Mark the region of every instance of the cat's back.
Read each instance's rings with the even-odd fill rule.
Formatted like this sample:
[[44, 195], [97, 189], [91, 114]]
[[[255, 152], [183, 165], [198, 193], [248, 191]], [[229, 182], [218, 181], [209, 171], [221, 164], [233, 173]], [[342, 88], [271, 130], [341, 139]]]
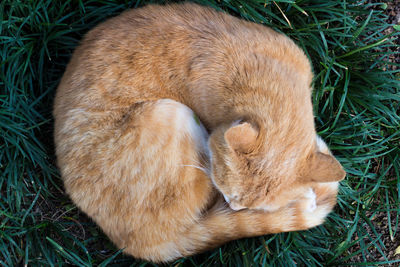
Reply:
[[[260, 78], [274, 67], [278, 77], [284, 66], [299, 73], [299, 76], [307, 76], [307, 87], [312, 76], [310, 65], [302, 50], [288, 38], [264, 26], [242, 20], [211, 8], [189, 3], [162, 6], [158, 5], [150, 5], [142, 8], [129, 10], [116, 17], [110, 19], [89, 31], [75, 51], [57, 90], [54, 106], [56, 137], [59, 129], [68, 124], [79, 125], [93, 119], [89, 116], [94, 111], [98, 114], [102, 113], [116, 112], [114, 119], [118, 120], [121, 112], [125, 112], [132, 104], [145, 101], [169, 98], [187, 105], [198, 113], [202, 112], [193, 105], [210, 86], [215, 90], [221, 90], [218, 95], [224, 96], [223, 88], [235, 86], [236, 80], [244, 84], [260, 83]], [[214, 106], [218, 108], [225, 99], [220, 98]], [[280, 64], [268, 64], [272, 60]]]
[[[157, 5], [149, 5], [142, 8], [129, 10], [102, 23], [87, 33], [80, 45], [75, 51], [57, 91], [55, 113], [62, 114], [72, 107], [98, 104], [102, 106], [119, 104], [130, 105], [132, 99], [170, 98], [184, 102], [176, 92], [187, 86], [189, 80], [215, 72], [213, 79], [222, 79], [225, 74], [233, 69], [240, 68], [254, 53], [259, 53], [263, 56], [275, 58], [290, 65], [296, 65], [300, 69], [310, 70], [309, 63], [303, 52], [288, 38], [264, 26], [239, 19], [211, 8], [190, 3], [161, 6]], [[132, 94], [132, 88], [138, 91], [137, 95]], [[91, 99], [87, 103], [84, 99]]]

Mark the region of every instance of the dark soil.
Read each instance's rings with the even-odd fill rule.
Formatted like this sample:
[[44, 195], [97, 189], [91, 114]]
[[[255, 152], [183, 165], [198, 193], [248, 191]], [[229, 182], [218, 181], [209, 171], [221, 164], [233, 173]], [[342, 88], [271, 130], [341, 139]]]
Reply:
[[[382, 1], [387, 4], [387, 8], [386, 8], [385, 12], [388, 17], [387, 22], [391, 24], [400, 25], [400, 0], [396, 0], [392, 1]], [[392, 54], [394, 55], [389, 56], [389, 61], [395, 63], [400, 64], [400, 39], [398, 35], [393, 38], [393, 42], [397, 45], [391, 49], [393, 52], [397, 52], [397, 54]], [[389, 27], [384, 33], [389, 34], [395, 31], [394, 27]], [[399, 67], [394, 66], [390, 66], [389, 69], [396, 70], [394, 69], [399, 69]]]
[[[369, 238], [365, 236], [364, 241], [365, 246], [371, 245], [365, 253], [366, 260], [364, 259], [362, 254], [358, 254], [354, 257], [348, 261], [354, 263], [359, 263], [367, 261], [370, 262], [380, 262], [387, 261], [400, 260], [400, 254], [394, 255], [397, 247], [400, 246], [400, 238], [398, 238], [399, 233], [398, 232], [399, 229], [396, 229], [396, 217], [399, 212], [391, 212], [390, 216], [392, 231], [396, 231], [394, 236], [390, 235], [388, 219], [387, 212], [378, 212], [371, 218], [371, 222], [376, 230], [375, 234], [373, 230], [369, 225], [365, 224], [364, 227], [365, 231], [369, 234]], [[348, 250], [349, 254], [353, 253], [361, 249], [359, 242]], [[399, 266], [399, 262], [391, 264], [385, 265], [380, 264], [379, 266]], [[370, 212], [366, 214], [369, 218], [374, 213]], [[362, 237], [356, 236], [354, 240], [357, 240]], [[385, 256], [384, 257], [377, 247], [379, 247]], [[376, 245], [371, 244], [373, 240], [376, 242]], [[379, 235], [381, 237], [378, 239]]]

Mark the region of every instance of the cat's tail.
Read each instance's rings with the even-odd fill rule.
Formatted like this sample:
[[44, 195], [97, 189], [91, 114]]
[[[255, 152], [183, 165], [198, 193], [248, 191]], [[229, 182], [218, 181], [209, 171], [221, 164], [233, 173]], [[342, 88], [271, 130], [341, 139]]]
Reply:
[[189, 243], [186, 250], [182, 254], [186, 256], [215, 247], [232, 240], [247, 237], [284, 232], [304, 230], [314, 227], [323, 223], [326, 217], [331, 211], [336, 203], [337, 189], [339, 183], [322, 183], [314, 187], [315, 196], [308, 196], [294, 203], [290, 206], [273, 212], [268, 212], [249, 210], [234, 211], [228, 208], [226, 203], [222, 201], [218, 203], [210, 210], [206, 216], [190, 229], [188, 229], [187, 235], [185, 241]]
[[129, 250], [125, 252], [131, 253], [141, 258], [155, 262], [169, 262], [179, 258], [193, 255], [219, 246], [229, 241], [241, 238], [284, 232], [303, 230], [322, 224], [324, 220], [336, 203], [337, 187], [338, 183], [324, 183], [313, 187], [315, 194], [313, 199], [308, 196], [294, 203], [289, 206], [273, 212], [267, 212], [252, 210], [246, 210], [234, 211], [229, 208], [222, 198], [202, 217], [195, 220], [193, 224], [189, 225], [177, 236], [176, 240], [169, 240], [141, 250], [143, 254], [139, 255]]

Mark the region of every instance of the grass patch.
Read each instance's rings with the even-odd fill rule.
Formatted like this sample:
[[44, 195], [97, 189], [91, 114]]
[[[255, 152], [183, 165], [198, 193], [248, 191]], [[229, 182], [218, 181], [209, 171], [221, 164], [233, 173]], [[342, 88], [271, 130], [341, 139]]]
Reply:
[[[194, 257], [177, 260], [173, 265], [214, 266], [220, 265], [245, 266], [269, 265], [274, 266], [377, 265], [399, 264], [400, 259], [389, 252], [400, 244], [399, 222], [400, 206], [400, 88], [398, 64], [387, 61], [395, 52], [393, 38], [399, 38], [398, 29], [386, 36], [385, 31], [388, 27], [382, 4], [370, 4], [366, 1], [351, 1], [285, 0], [280, 1], [238, 0], [224, 1], [196, 0], [200, 4], [212, 6], [243, 18], [270, 26], [294, 39], [306, 52], [313, 64], [315, 76], [313, 97], [318, 132], [328, 143], [349, 174], [341, 184], [338, 206], [324, 225], [308, 231], [272, 235], [231, 242], [218, 249]], [[61, 180], [54, 164], [51, 109], [54, 92], [72, 52], [85, 32], [107, 18], [119, 14], [125, 9], [138, 7], [151, 2], [162, 3], [166, 1], [71, 1], [37, 0], [33, 1], [5, 0], [0, 3], [0, 106], [0, 265], [7, 266], [26, 264], [32, 266], [74, 264], [82, 266], [103, 265], [148, 265], [124, 255], [114, 247], [95, 225], [73, 205], [63, 192]]]

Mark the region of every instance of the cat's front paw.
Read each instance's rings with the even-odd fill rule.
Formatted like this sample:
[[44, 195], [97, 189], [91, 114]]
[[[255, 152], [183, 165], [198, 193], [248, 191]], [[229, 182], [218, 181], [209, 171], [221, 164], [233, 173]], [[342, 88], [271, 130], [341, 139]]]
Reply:
[[316, 210], [317, 206], [317, 197], [313, 189], [311, 188], [309, 188], [309, 189], [305, 195], [304, 198], [304, 209], [308, 212], [312, 212]]
[[295, 207], [296, 213], [294, 221], [294, 226], [295, 230], [303, 230], [311, 228], [322, 224], [327, 216], [332, 210], [336, 203], [338, 184], [336, 181], [331, 183], [320, 183], [316, 184], [305, 194], [303, 198], [299, 200], [295, 203]]
[[[317, 226], [323, 223], [327, 216], [332, 210], [336, 203], [338, 184], [336, 181], [331, 183], [319, 183], [315, 184], [299, 199], [285, 207], [279, 209], [275, 211], [264, 213], [266, 217], [268, 228], [266, 233], [275, 233], [305, 230]], [[255, 212], [250, 210], [249, 212]]]

